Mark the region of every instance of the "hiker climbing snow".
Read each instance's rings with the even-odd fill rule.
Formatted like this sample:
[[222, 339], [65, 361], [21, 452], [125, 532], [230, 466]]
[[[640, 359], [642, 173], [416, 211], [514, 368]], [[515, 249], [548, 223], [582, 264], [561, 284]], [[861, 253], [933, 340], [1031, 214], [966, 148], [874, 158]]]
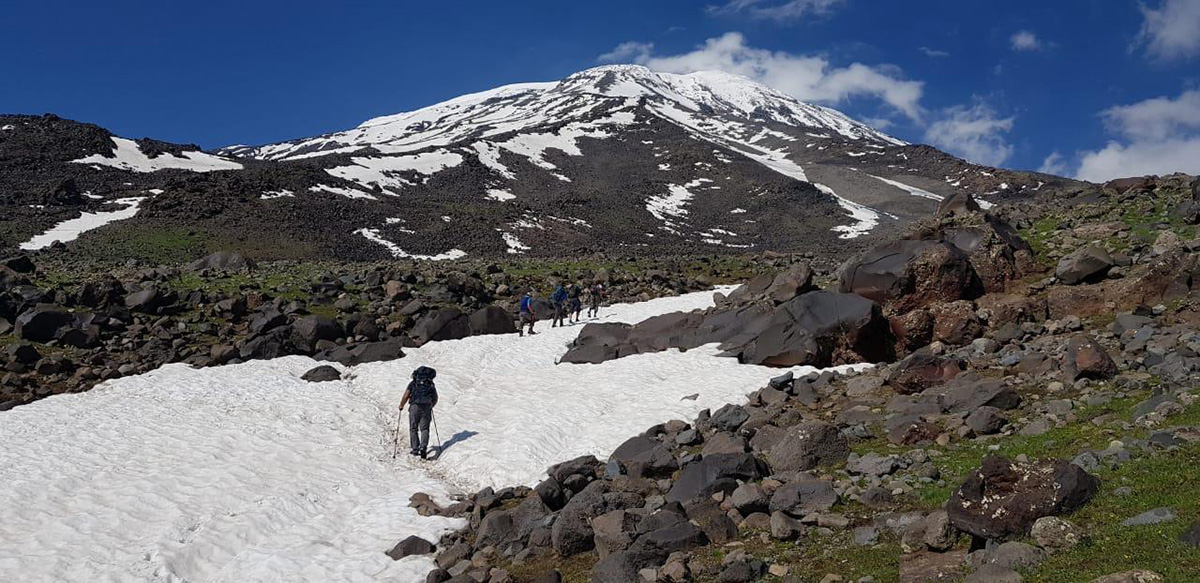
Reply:
[[582, 310], [582, 299], [581, 297], [583, 292], [581, 284], [577, 282], [576, 284], [572, 285], [568, 293], [569, 304], [568, 315], [568, 321], [574, 323], [578, 323], [580, 319], [580, 315]]
[[433, 380], [436, 376], [436, 371], [430, 367], [422, 366], [414, 371], [410, 382], [402, 398], [399, 409], [402, 412], [406, 404], [411, 403], [409, 414], [410, 454], [425, 459], [428, 451], [430, 426], [433, 416], [433, 409], [438, 401], [438, 395]]
[[566, 289], [559, 283], [556, 287], [550, 299], [553, 306], [554, 313], [552, 327], [563, 326], [565, 324], [568, 295]]
[[534, 325], [536, 321], [536, 312], [534, 307], [533, 296], [532, 292], [527, 292], [520, 301], [519, 314], [519, 335], [524, 337], [525, 331], [525, 326], [528, 325], [530, 335], [537, 334], [534, 330]]

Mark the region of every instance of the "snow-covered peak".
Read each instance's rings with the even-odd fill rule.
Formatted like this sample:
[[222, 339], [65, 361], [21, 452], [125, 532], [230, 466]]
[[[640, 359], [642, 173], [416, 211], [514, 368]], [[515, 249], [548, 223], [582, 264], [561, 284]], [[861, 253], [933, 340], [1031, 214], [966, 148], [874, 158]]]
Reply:
[[354, 151], [371, 146], [385, 153], [405, 153], [432, 147], [469, 146], [479, 140], [507, 134], [543, 131], [545, 126], [606, 117], [619, 110], [640, 107], [652, 113], [668, 110], [744, 123], [770, 123], [839, 134], [848, 139], [863, 139], [884, 144], [904, 143], [831, 109], [805, 103], [742, 76], [716, 71], [705, 71], [687, 74], [660, 73], [639, 65], [606, 65], [581, 71], [556, 82], [520, 83], [468, 94], [417, 110], [370, 119], [354, 129], [318, 137], [256, 147], [233, 146], [224, 150], [228, 154], [265, 159], [293, 159]]

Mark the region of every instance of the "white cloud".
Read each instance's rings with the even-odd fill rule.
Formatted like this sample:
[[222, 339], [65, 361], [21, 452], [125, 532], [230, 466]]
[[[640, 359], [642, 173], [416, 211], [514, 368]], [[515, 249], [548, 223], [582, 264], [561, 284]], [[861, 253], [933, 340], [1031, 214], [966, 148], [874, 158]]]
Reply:
[[1130, 105], [1112, 107], [1102, 112], [1106, 125], [1111, 131], [1136, 141], [1159, 141], [1200, 132], [1200, 90], [1190, 90], [1182, 93], [1178, 98], [1160, 97], [1146, 100]]
[[1000, 118], [992, 108], [982, 101], [977, 100], [971, 107], [957, 106], [944, 110], [942, 118], [930, 125], [925, 132], [925, 139], [935, 146], [973, 162], [993, 166], [999, 166], [1011, 156], [1013, 149], [1004, 135], [1013, 128], [1014, 117]]
[[842, 4], [846, 0], [788, 0], [784, 2], [771, 2], [763, 0], [731, 0], [720, 6], [708, 6], [707, 11], [711, 14], [725, 14], [744, 13], [756, 18], [769, 20], [784, 21], [796, 20], [807, 14], [826, 14], [835, 6]]
[[1141, 9], [1145, 19], [1138, 37], [1139, 43], [1144, 43], [1149, 54], [1154, 57], [1164, 59], [1189, 58], [1200, 54], [1200, 0], [1165, 0], [1157, 10], [1143, 5]]
[[1037, 172], [1061, 176], [1068, 174], [1068, 168], [1064, 157], [1060, 152], [1054, 151], [1045, 158]]
[[1044, 44], [1034, 33], [1027, 30], [1022, 30], [1015, 33], [1010, 37], [1010, 41], [1012, 49], [1018, 51], [1036, 51], [1044, 48]]
[[633, 62], [645, 59], [653, 50], [654, 44], [630, 41], [622, 43], [610, 51], [601, 55], [597, 59], [598, 62], [606, 63]]
[[1119, 138], [1111, 141], [1101, 150], [1082, 152], [1076, 178], [1097, 182], [1119, 177], [1152, 174], [1168, 174], [1176, 172], [1200, 173], [1200, 90], [1183, 91], [1179, 98], [1159, 97], [1129, 105], [1112, 107], [1100, 113], [1107, 128]]
[[871, 66], [855, 63], [845, 67], [834, 67], [824, 56], [795, 54], [749, 47], [740, 33], [730, 32], [716, 38], [711, 38], [691, 52], [670, 56], [655, 56], [646, 51], [635, 61], [658, 71], [676, 73], [715, 70], [741, 75], [789, 94], [803, 101], [834, 104], [856, 97], [870, 97], [877, 98], [912, 119], [919, 120], [924, 112], [919, 103], [923, 93], [923, 82], [903, 79], [896, 68], [888, 66]]
[[925, 46], [922, 46], [917, 49], [927, 56], [932, 57], [938, 58], [942, 58], [950, 56], [950, 53], [945, 51], [930, 48]]

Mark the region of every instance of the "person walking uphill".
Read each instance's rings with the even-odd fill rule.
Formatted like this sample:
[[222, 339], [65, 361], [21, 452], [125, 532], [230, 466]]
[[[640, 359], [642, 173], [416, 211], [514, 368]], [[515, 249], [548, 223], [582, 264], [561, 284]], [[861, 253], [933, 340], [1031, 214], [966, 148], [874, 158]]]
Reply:
[[422, 366], [413, 371], [412, 378], [402, 398], [399, 408], [402, 412], [406, 404], [411, 403], [409, 414], [410, 438], [411, 455], [418, 456], [425, 460], [428, 450], [430, 424], [432, 420], [433, 410], [438, 401], [438, 395], [433, 380], [436, 375], [436, 371], [430, 367]]
[[537, 334], [534, 330], [534, 324], [536, 321], [536, 313], [534, 308], [532, 292], [527, 292], [520, 301], [519, 314], [519, 335], [523, 337], [525, 333], [525, 325], [528, 324], [529, 328], [529, 335]]
[[560, 283], [556, 287], [551, 297], [551, 301], [554, 309], [554, 319], [551, 327], [564, 326], [566, 316], [568, 293]]
[[580, 314], [582, 310], [582, 297], [583, 291], [580, 283], [573, 284], [568, 293], [569, 304], [568, 315], [568, 321], [572, 323], [578, 323], [580, 319]]

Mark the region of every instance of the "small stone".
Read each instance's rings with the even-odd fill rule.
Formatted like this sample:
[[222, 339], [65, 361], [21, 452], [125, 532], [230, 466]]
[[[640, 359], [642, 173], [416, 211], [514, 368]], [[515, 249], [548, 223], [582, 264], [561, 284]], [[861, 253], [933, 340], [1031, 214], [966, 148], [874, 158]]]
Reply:
[[1157, 524], [1174, 520], [1178, 517], [1171, 508], [1163, 507], [1150, 510], [1121, 522], [1122, 526], [1137, 526]]

